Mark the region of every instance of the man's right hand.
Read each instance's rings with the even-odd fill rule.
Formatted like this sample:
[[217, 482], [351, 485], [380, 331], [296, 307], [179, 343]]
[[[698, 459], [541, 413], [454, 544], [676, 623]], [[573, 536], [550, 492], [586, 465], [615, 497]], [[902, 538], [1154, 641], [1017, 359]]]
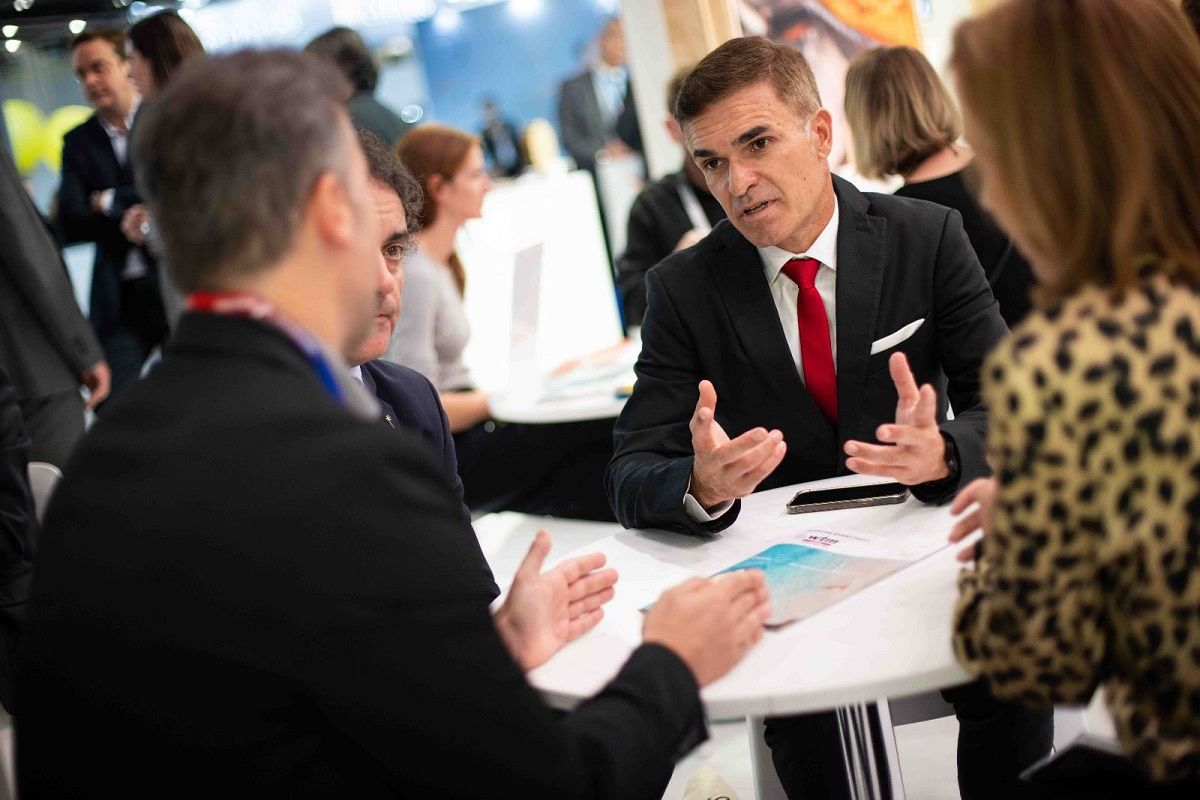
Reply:
[[101, 360], [86, 370], [81, 376], [82, 383], [90, 392], [85, 406], [90, 410], [94, 410], [100, 403], [108, 397], [111, 389], [111, 374], [109, 366], [105, 360]]
[[731, 440], [715, 419], [717, 396], [711, 381], [704, 380], [699, 383], [699, 398], [689, 426], [695, 455], [689, 493], [706, 509], [749, 495], [781, 462], [786, 452], [786, 444], [780, 431], [755, 428]]
[[646, 614], [643, 627], [643, 642], [659, 644], [672, 650], [687, 664], [699, 685], [703, 687], [723, 676], [741, 660], [749, 649], [762, 638], [764, 622], [769, 618], [768, 592], [763, 573], [758, 570], [745, 570], [707, 578], [693, 578], [665, 592]]

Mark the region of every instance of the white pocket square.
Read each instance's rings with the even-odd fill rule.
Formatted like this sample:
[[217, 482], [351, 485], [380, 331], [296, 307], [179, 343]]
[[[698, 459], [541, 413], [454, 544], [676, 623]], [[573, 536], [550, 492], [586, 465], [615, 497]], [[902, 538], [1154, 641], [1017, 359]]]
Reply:
[[870, 353], [873, 355], [889, 349], [909, 339], [923, 324], [926, 319], [922, 318], [906, 325], [893, 333], [882, 338], [876, 341], [872, 344]]

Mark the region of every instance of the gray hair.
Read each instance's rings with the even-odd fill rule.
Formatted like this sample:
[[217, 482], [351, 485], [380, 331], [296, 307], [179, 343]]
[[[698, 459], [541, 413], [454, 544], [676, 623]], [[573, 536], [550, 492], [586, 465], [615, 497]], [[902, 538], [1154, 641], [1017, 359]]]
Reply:
[[288, 251], [315, 183], [324, 172], [347, 175], [348, 159], [343, 132], [348, 124], [343, 106], [350, 87], [335, 69], [315, 56], [284, 50], [244, 51], [186, 63], [165, 91], [146, 106], [138, 121], [132, 146], [138, 186], [161, 230], [171, 275], [182, 291], [222, 288], [231, 277], [251, 275], [277, 262]]

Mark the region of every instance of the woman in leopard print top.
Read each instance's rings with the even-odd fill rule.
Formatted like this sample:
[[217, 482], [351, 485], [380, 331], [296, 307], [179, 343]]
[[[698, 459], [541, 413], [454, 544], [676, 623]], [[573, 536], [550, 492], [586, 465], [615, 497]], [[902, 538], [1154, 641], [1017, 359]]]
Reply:
[[1159, 790], [1200, 798], [1200, 45], [1176, 5], [1164, 0], [1014, 0], [963, 24], [956, 33], [951, 64], [983, 173], [983, 200], [1029, 258], [1041, 282], [1039, 309], [992, 354], [983, 371], [996, 477], [970, 485], [955, 503], [960, 509], [979, 500], [979, 508], [959, 522], [952, 539], [980, 526], [985, 533], [974, 568], [962, 572], [954, 635], [956, 653], [967, 670], [988, 679], [996, 695], [1036, 703], [1085, 703], [1102, 683], [1124, 749]]

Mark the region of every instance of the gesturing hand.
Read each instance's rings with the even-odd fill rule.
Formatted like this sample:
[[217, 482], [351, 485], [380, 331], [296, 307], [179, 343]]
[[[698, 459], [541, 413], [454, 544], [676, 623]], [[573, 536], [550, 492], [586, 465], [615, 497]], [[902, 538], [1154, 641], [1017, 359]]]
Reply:
[[708, 508], [749, 495], [781, 462], [786, 452], [786, 444], [780, 431], [755, 428], [731, 440], [715, 418], [717, 395], [711, 382], [704, 380], [699, 383], [699, 399], [689, 425], [695, 458], [692, 471], [690, 492], [703, 507]]
[[769, 594], [761, 570], [744, 570], [708, 578], [693, 578], [665, 592], [647, 613], [643, 624], [643, 642], [662, 644], [675, 652], [690, 668], [698, 684], [704, 686], [727, 673], [763, 635], [763, 624], [770, 617]]
[[945, 458], [945, 444], [936, 421], [936, 392], [930, 384], [918, 387], [904, 353], [894, 353], [889, 360], [889, 372], [899, 395], [894, 424], [879, 426], [875, 437], [884, 445], [873, 445], [854, 440], [847, 441], [843, 449], [850, 457], [846, 463], [848, 468], [861, 474], [885, 476], [906, 485], [915, 485], [943, 479], [950, 474]]
[[494, 616], [496, 627], [514, 658], [526, 672], [545, 662], [564, 645], [594, 627], [603, 617], [602, 605], [613, 598], [617, 571], [603, 568], [606, 558], [598, 553], [572, 559], [542, 573], [542, 567], [551, 547], [550, 535], [540, 530], [516, 573], [504, 603]]
[[[950, 508], [951, 514], [960, 515], [974, 503], [978, 505], [971, 512], [958, 519], [949, 536], [949, 542], [956, 543], [977, 531], [981, 531], [985, 537], [991, 530], [993, 519], [995, 498], [997, 491], [997, 483], [994, 477], [976, 479], [969, 484], [957, 495]], [[957, 560], [964, 563], [975, 559], [975, 550], [975, 546], [963, 548], [957, 555]]]

